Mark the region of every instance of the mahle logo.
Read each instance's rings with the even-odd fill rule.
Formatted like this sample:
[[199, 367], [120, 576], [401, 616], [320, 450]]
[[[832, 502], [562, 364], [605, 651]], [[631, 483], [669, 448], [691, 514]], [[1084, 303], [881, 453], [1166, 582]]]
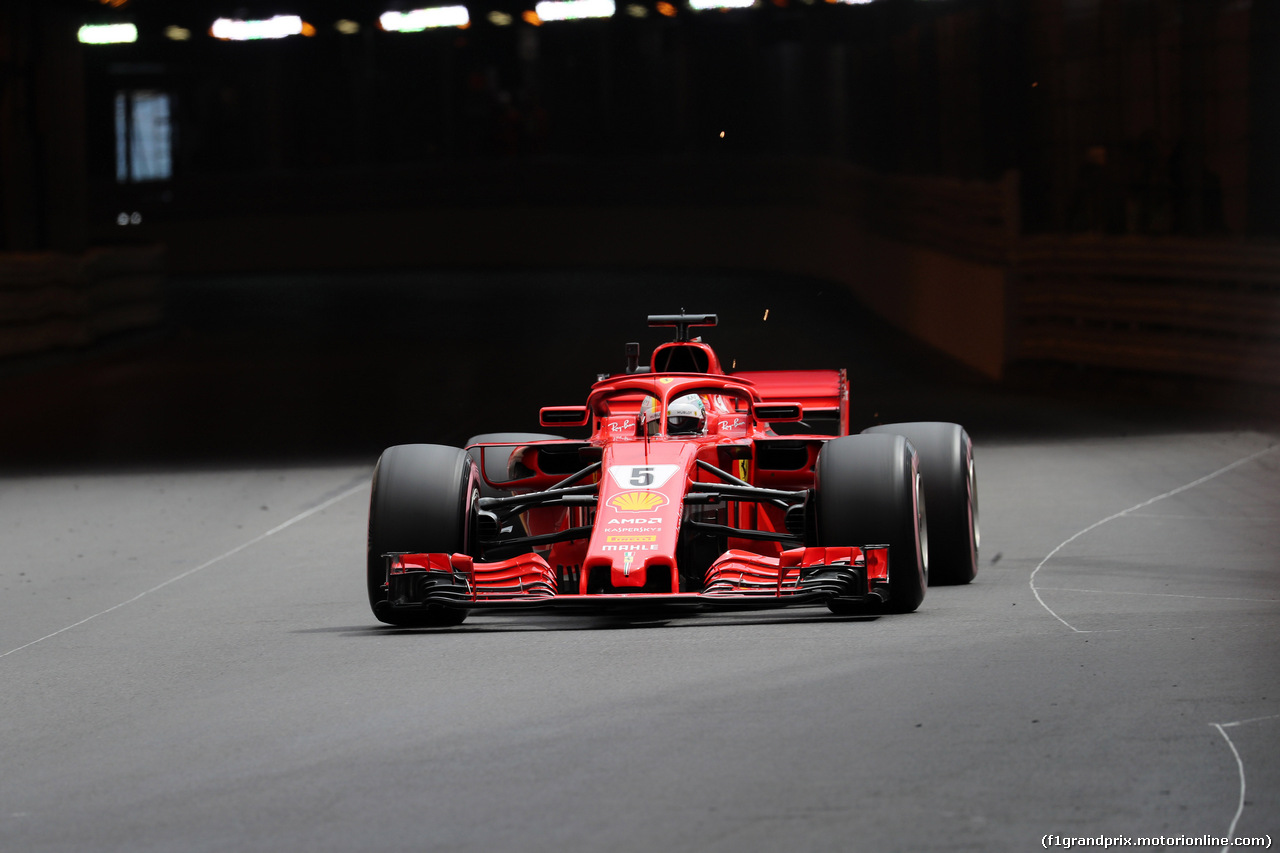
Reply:
[[626, 491], [620, 493], [609, 500], [607, 504], [622, 512], [647, 512], [667, 504], [669, 500], [661, 493], [646, 491]]

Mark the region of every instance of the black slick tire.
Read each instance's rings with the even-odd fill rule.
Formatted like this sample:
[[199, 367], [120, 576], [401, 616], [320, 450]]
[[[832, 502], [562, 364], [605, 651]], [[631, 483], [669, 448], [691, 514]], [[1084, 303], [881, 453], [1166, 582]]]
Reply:
[[383, 452], [374, 470], [369, 513], [366, 575], [370, 606], [376, 618], [388, 624], [408, 627], [457, 625], [465, 619], [468, 611], [460, 608], [432, 607], [410, 613], [393, 613], [386, 599], [386, 553], [472, 553], [474, 503], [479, 495], [479, 476], [472, 458], [460, 448], [417, 444], [393, 446]]
[[[928, 580], [929, 539], [917, 456], [905, 438], [897, 435], [858, 435], [832, 439], [821, 450], [815, 468], [814, 501], [815, 505], [814, 534], [818, 544], [827, 546], [889, 544], [890, 601], [884, 607], [885, 612], [904, 613], [915, 611], [923, 600]], [[858, 603], [836, 599], [827, 604], [834, 614], [844, 615], [865, 612]]]
[[918, 422], [882, 425], [866, 429], [863, 434], [895, 434], [907, 437], [918, 455], [925, 497], [929, 513], [930, 585], [968, 584], [977, 576], [980, 538], [977, 480], [972, 441], [966, 431], [958, 424], [937, 422]]

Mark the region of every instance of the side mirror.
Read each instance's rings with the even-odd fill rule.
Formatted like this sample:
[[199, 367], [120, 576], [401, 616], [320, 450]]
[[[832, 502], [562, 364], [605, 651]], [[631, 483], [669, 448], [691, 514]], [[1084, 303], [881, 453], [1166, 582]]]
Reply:
[[590, 416], [586, 406], [560, 406], [556, 407], [544, 407], [540, 409], [540, 424], [545, 427], [575, 427], [586, 426], [590, 420]]

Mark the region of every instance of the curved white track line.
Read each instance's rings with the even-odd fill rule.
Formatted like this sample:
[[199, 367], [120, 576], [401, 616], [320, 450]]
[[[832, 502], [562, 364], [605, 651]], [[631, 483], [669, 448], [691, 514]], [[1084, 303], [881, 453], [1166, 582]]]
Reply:
[[1237, 824], [1242, 814], [1246, 793], [1246, 780], [1243, 762], [1236, 747], [1222, 724], [1213, 723], [1212, 725], [1222, 735], [1230, 749], [1237, 764], [1239, 781], [1239, 794], [1237, 808], [1230, 824], [1226, 838], [1228, 843], [1222, 847], [1223, 853], [1227, 853], [1230, 847], [1230, 842], [1234, 836]]
[[1245, 804], [1246, 790], [1246, 779], [1243, 761], [1234, 743], [1225, 729], [1265, 720], [1280, 719], [1280, 715], [1271, 715], [1221, 724], [1213, 723], [1209, 724], [1218, 730], [1230, 748], [1237, 765], [1239, 781], [1239, 792], [1237, 808], [1230, 824], [1226, 838], [1227, 844], [1222, 847], [1222, 853], [1228, 853], [1231, 847], [1231, 842], [1235, 835], [1236, 828]]
[[1029, 582], [1031, 590], [1038, 603], [1051, 615], [1074, 633], [1090, 633], [1090, 631], [1079, 629], [1069, 623], [1058, 614], [1043, 601], [1035, 584], [1035, 576], [1048, 561], [1066, 546], [1080, 537], [1109, 522], [1195, 487], [1275, 450], [1278, 446], [1274, 445], [1235, 461], [1209, 474], [1102, 519], [1077, 532], [1056, 546], [1035, 568], [1030, 575]]
[[261, 534], [222, 554], [166, 580], [150, 588], [129, 599], [37, 639], [0, 654], [2, 658], [32, 646], [85, 624], [90, 621], [126, 606], [226, 559], [255, 544], [264, 540], [360, 491], [366, 491], [369, 487], [367, 482], [362, 482], [317, 505], [297, 515]]

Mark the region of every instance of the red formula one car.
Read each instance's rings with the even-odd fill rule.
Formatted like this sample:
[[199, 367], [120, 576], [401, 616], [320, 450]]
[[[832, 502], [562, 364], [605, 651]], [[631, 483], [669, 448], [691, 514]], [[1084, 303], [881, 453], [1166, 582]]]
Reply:
[[[930, 583], [968, 583], [976, 573], [979, 538], [976, 479], [971, 440], [960, 426], [947, 423], [891, 424], [848, 435], [848, 386], [844, 370], [725, 372], [711, 347], [690, 335], [690, 328], [716, 325], [716, 315], [650, 315], [649, 324], [676, 328], [675, 340], [657, 346], [647, 367], [639, 364], [639, 344], [627, 344], [626, 373], [602, 377], [592, 386], [585, 405], [543, 408], [539, 417], [544, 428], [590, 428], [587, 439], [516, 433], [477, 435], [465, 449], [425, 444], [392, 446], [383, 453], [374, 471], [368, 531], [367, 584], [373, 614], [384, 623], [405, 626], [456, 625], [472, 610], [531, 608], [651, 609], [762, 608], [822, 604], [837, 614], [915, 611]], [[820, 422], [830, 425], [827, 435], [802, 431]]]

